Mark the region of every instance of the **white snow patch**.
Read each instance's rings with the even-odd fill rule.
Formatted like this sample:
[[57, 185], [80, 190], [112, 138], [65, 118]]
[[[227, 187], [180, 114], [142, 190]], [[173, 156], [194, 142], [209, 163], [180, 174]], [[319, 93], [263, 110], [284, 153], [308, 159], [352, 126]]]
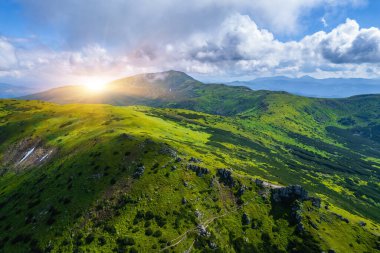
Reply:
[[18, 163], [19, 165], [21, 163], [26, 159], [34, 152], [35, 148], [34, 146], [33, 148], [28, 151], [25, 155]]
[[51, 153], [53, 151], [50, 151], [42, 157], [39, 161], [40, 162], [41, 162], [47, 158]]

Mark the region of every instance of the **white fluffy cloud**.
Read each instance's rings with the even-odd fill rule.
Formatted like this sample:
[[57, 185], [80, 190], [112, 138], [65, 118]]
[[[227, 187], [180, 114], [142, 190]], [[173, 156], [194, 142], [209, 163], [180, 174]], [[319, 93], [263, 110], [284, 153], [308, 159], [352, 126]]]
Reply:
[[15, 49], [13, 45], [5, 38], [4, 37], [0, 37], [0, 73], [2, 72], [9, 71], [16, 67], [18, 61], [15, 53]]
[[325, 8], [325, 9], [349, 6], [355, 6], [365, 3], [366, 0], [261, 0], [195, 0], [189, 1], [167, 0], [112, 0], [108, 1], [100, 0], [48, 0], [36, 0], [30, 1], [16, 0], [21, 4], [25, 13], [29, 18], [29, 24], [38, 28], [51, 29], [62, 36], [66, 46], [79, 48], [86, 45], [95, 43], [115, 45], [122, 47], [136, 47], [141, 44], [145, 45], [155, 41], [155, 43], [167, 43], [177, 39], [181, 40], [194, 32], [209, 32], [229, 16], [234, 13], [239, 13], [250, 16], [259, 25], [275, 33], [286, 34], [297, 33], [300, 29], [299, 20], [315, 8]]
[[322, 31], [309, 35], [298, 41], [282, 42], [272, 33], [268, 30], [259, 28], [249, 15], [235, 13], [229, 16], [208, 32], [194, 32], [180, 40], [158, 41], [156, 45], [152, 43], [147, 43], [126, 49], [123, 54], [118, 50], [111, 50], [94, 43], [88, 44], [78, 48], [59, 50], [55, 50], [27, 39], [16, 41], [5, 38], [0, 38], [0, 76], [17, 76], [21, 82], [40, 83], [50, 83], [54, 85], [77, 82], [87, 76], [103, 76], [110, 80], [134, 73], [172, 69], [182, 70], [194, 74], [206, 74], [210, 76], [217, 76], [221, 79], [228, 77], [283, 75], [297, 76], [308, 74], [318, 77], [338, 76], [365, 77], [379, 77], [380, 63], [380, 30], [377, 28], [361, 29], [357, 22], [349, 19], [328, 33]]
[[321, 49], [324, 57], [334, 63], [380, 63], [380, 31], [378, 28], [360, 29], [359, 24], [354, 20], [348, 19], [345, 24], [339, 26], [331, 32], [327, 34], [321, 43]]

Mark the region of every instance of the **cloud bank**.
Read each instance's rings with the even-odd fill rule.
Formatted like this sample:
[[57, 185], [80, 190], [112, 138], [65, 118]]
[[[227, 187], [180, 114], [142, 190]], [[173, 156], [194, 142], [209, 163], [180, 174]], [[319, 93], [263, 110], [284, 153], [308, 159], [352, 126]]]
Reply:
[[21, 82], [59, 85], [79, 81], [86, 76], [102, 76], [112, 79], [139, 72], [175, 69], [206, 77], [216, 77], [220, 79], [278, 75], [299, 76], [307, 74], [317, 77], [379, 77], [380, 63], [380, 30], [376, 28], [361, 28], [357, 22], [350, 19], [328, 32], [320, 31], [297, 40], [283, 42], [278, 37], [282, 34], [297, 33], [301, 28], [299, 20], [311, 10], [318, 7], [333, 8], [362, 5], [365, 1], [355, 0], [296, 0], [284, 1], [280, 0], [264, 1], [197, 0], [180, 4], [173, 0], [143, 0], [138, 5], [129, 0], [55, 1], [34, 0], [36, 1], [22, 1], [25, 14], [29, 19], [33, 29], [53, 30], [60, 35], [57, 44], [46, 43], [37, 36], [22, 38], [14, 38], [0, 37], [0, 80], [14, 80], [18, 78]]

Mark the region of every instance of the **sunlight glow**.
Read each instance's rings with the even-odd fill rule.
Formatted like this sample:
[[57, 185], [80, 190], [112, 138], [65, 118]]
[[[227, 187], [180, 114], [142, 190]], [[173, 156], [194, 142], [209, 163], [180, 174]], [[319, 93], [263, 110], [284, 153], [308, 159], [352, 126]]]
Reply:
[[93, 92], [101, 92], [105, 90], [107, 85], [107, 80], [103, 79], [105, 78], [97, 77], [88, 77], [82, 82], [88, 90], [92, 91]]

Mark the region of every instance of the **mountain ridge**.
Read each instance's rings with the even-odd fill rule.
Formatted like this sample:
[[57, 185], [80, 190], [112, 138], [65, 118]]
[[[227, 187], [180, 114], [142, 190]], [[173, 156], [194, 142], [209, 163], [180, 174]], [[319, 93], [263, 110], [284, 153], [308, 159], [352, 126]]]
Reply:
[[263, 89], [266, 90], [279, 91], [281, 90], [289, 92], [293, 94], [304, 96], [324, 98], [343, 98], [363, 94], [380, 94], [380, 79], [348, 78], [335, 78], [317, 79], [309, 76], [305, 76], [297, 78], [293, 78], [280, 76], [276, 77], [269, 77], [259, 78], [247, 81], [240, 81], [228, 82], [229, 85], [241, 85], [246, 86], [254, 90], [259, 90]]

